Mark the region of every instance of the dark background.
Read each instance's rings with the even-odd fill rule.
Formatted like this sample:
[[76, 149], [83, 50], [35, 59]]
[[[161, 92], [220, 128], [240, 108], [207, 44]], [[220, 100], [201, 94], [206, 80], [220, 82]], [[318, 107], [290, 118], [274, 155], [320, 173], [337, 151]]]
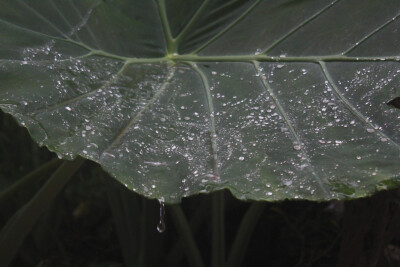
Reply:
[[[166, 229], [164, 233], [158, 233], [156, 229], [159, 219], [160, 204], [154, 200], [148, 200], [126, 189], [107, 175], [97, 164], [87, 161], [75, 175], [41, 218], [23, 244], [12, 266], [127, 266], [127, 258], [132, 258], [139, 264], [146, 266], [190, 266], [186, 260], [184, 247], [180, 242], [180, 236], [174, 225], [167, 207], [166, 212]], [[256, 225], [244, 254], [243, 266], [400, 266], [400, 217], [399, 206], [400, 194], [398, 189], [381, 193], [369, 198], [345, 202], [335, 201], [320, 203], [304, 201], [285, 201], [277, 203], [265, 203], [265, 208]], [[45, 148], [39, 148], [31, 139], [25, 128], [19, 127], [11, 116], [0, 112], [0, 192], [34, 169], [56, 157]], [[211, 264], [211, 195], [200, 195], [183, 200], [182, 207], [188, 220], [206, 266]], [[17, 191], [12, 196], [0, 201], [0, 223], [2, 227], [19, 208], [29, 201], [45, 182], [48, 177], [44, 177]], [[228, 257], [230, 247], [235, 237], [242, 218], [251, 204], [234, 199], [227, 190], [225, 194], [225, 231]]]

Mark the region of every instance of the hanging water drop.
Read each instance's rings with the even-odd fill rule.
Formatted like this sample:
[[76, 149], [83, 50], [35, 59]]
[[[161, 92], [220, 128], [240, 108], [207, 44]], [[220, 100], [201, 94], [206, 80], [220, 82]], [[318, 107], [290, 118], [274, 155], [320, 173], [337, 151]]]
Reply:
[[159, 233], [163, 233], [164, 232], [166, 228], [165, 221], [165, 203], [161, 201], [160, 202], [160, 220], [157, 226], [157, 230]]

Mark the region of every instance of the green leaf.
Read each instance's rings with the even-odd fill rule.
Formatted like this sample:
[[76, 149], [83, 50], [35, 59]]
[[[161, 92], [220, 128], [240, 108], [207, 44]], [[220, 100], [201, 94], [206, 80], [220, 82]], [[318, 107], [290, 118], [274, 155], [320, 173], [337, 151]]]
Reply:
[[14, 1], [0, 0], [0, 108], [12, 115], [29, 130], [35, 141], [69, 160], [79, 155], [97, 162], [123, 184], [142, 195], [171, 203], [179, 202], [182, 197], [228, 188], [238, 198], [270, 201], [288, 199], [326, 200], [362, 197], [381, 189], [400, 186], [400, 110], [386, 103], [400, 96], [400, 2], [395, 0], [371, 0], [360, 5], [359, 1], [287, 0], [264, 1], [184, 0], [30, 1]]

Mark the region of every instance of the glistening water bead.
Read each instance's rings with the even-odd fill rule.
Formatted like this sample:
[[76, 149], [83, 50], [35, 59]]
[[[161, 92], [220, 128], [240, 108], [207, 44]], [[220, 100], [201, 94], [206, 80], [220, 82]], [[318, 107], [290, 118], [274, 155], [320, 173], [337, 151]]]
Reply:
[[163, 233], [164, 232], [166, 228], [165, 221], [165, 203], [161, 201], [160, 202], [160, 220], [157, 226], [157, 230], [159, 233]]

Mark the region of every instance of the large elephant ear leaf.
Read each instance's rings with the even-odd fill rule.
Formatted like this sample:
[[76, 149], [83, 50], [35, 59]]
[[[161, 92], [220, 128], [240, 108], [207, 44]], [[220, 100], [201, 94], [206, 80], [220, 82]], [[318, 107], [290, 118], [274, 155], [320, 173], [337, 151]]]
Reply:
[[400, 94], [400, 2], [396, 0], [345, 1], [305, 0], [252, 0], [236, 1], [214, 0], [151, 0], [15, 1], [0, 0], [0, 109], [14, 116], [19, 123], [27, 128], [34, 139], [63, 158], [72, 159], [78, 155], [97, 162], [109, 173], [127, 187], [147, 197], [175, 203], [183, 197], [228, 188], [237, 198], [273, 201], [287, 199], [328, 200], [368, 196], [377, 190], [398, 187], [400, 179], [400, 113], [398, 101]]

